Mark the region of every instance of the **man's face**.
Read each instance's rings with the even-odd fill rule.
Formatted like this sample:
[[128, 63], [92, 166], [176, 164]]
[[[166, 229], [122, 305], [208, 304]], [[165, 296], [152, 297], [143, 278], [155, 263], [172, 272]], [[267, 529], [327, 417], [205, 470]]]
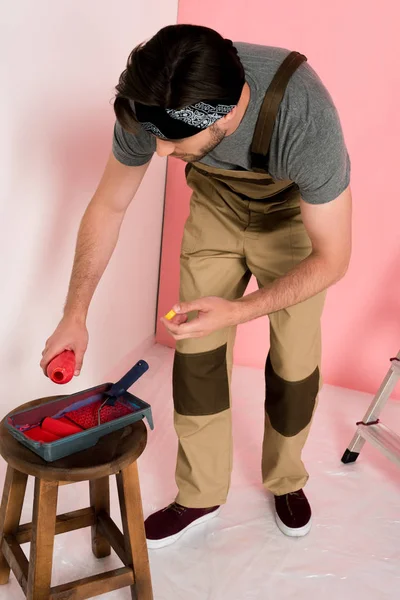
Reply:
[[206, 129], [191, 137], [180, 140], [164, 140], [157, 138], [157, 146], [156, 151], [159, 156], [174, 156], [186, 162], [195, 162], [201, 160], [217, 146], [219, 145], [226, 135], [226, 130], [219, 127], [218, 123], [216, 123]]

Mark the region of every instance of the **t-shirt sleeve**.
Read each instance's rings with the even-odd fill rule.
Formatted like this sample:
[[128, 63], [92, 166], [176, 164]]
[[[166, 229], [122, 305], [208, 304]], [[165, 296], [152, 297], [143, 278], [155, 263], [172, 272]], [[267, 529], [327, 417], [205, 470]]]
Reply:
[[149, 162], [152, 157], [156, 147], [155, 139], [144, 130], [135, 134], [125, 131], [117, 120], [114, 129], [112, 148], [113, 153], [116, 159], [123, 164], [129, 166], [140, 166]]
[[288, 172], [289, 178], [298, 185], [303, 200], [311, 204], [321, 204], [329, 202], [338, 197], [348, 186], [350, 182], [350, 161], [344, 139], [339, 117], [336, 109], [332, 106], [322, 111], [307, 123], [297, 123], [297, 134], [293, 136], [292, 141], [287, 157]]

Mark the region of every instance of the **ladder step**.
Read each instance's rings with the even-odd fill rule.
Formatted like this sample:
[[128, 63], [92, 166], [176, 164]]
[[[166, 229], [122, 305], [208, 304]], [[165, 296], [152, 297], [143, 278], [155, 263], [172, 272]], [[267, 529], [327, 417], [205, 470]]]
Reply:
[[394, 373], [395, 372], [398, 378], [399, 376], [400, 378], [400, 359], [396, 358], [392, 360], [391, 367]]
[[400, 436], [391, 430], [382, 423], [378, 423], [373, 425], [358, 425], [357, 435], [358, 434], [382, 452], [386, 456], [395, 463], [400, 466]]

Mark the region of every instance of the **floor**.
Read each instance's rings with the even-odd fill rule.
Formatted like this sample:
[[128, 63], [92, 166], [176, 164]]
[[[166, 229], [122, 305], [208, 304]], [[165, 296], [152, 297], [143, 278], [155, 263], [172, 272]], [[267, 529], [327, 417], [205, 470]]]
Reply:
[[[216, 519], [187, 533], [176, 545], [150, 553], [155, 600], [315, 600], [353, 600], [356, 596], [368, 600], [394, 600], [399, 597], [400, 583], [400, 471], [388, 460], [367, 444], [355, 465], [343, 465], [340, 459], [355, 430], [355, 422], [362, 418], [371, 398], [367, 394], [326, 386], [322, 390], [319, 407], [303, 457], [311, 476], [306, 491], [313, 507], [314, 521], [312, 532], [303, 539], [285, 538], [275, 525], [270, 498], [260, 484], [259, 458], [262, 435], [263, 401], [263, 372], [255, 369], [236, 366], [233, 377], [235, 457], [231, 491], [228, 502]], [[173, 351], [156, 345], [145, 357], [152, 370], [135, 385], [135, 393], [152, 404], [156, 428], [149, 436], [149, 444], [139, 464], [145, 516], [169, 503], [175, 495], [174, 472], [176, 445], [172, 424], [170, 382]], [[82, 530], [56, 537], [53, 585], [121, 565], [115, 555], [98, 562], [91, 554], [89, 530]], [[88, 492], [84, 484], [60, 488], [58, 513], [87, 506]], [[400, 432], [400, 403], [391, 402], [386, 408], [382, 420]], [[8, 585], [0, 588], [0, 600], [21, 600], [23, 596], [13, 574]], [[30, 484], [23, 514], [23, 522], [31, 520], [32, 500], [32, 482]], [[131, 594], [125, 589], [100, 596], [109, 600], [129, 600]], [[116, 488], [112, 482], [113, 506], [117, 507]], [[3, 481], [5, 469], [2, 461], [0, 476]], [[119, 524], [117, 514], [112, 515]]]

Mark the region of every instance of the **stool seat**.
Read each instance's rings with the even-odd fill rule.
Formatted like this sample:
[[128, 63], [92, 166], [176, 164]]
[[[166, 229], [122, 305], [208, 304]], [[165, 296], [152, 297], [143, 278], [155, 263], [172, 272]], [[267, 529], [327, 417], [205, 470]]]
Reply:
[[[133, 424], [102, 437], [94, 447], [88, 449], [50, 463], [45, 461], [39, 456], [18, 442], [5, 427], [8, 415], [0, 422], [0, 453], [9, 465], [22, 473], [50, 481], [65, 481], [74, 482], [97, 479], [117, 473], [135, 461], [142, 453], [146, 446], [147, 440], [147, 430], [142, 420]], [[53, 396], [32, 401], [21, 406], [18, 410], [22, 410], [32, 408], [40, 404], [45, 400], [50, 401], [63, 396]]]
[[[0, 453], [7, 463], [7, 469], [0, 510], [0, 585], [7, 584], [11, 569], [28, 600], [81, 600], [94, 597], [129, 586], [132, 600], [153, 600], [152, 588], [137, 465], [137, 460], [144, 450], [147, 442], [147, 430], [142, 420], [102, 437], [94, 447], [53, 462], [47, 462], [17, 441], [5, 426], [8, 415], [0, 422]], [[54, 536], [82, 528], [91, 528], [92, 553], [100, 559], [109, 555], [113, 549], [122, 563], [123, 567], [51, 587]], [[59, 485], [88, 480], [90, 507], [58, 515], [57, 504]], [[35, 478], [32, 523], [20, 524], [28, 476]], [[117, 526], [111, 517], [109, 478], [111, 474], [116, 476], [122, 531]], [[61, 396], [38, 399], [25, 404], [17, 410], [29, 409], [44, 402], [53, 400]], [[30, 541], [30, 557], [28, 561], [20, 545]]]

